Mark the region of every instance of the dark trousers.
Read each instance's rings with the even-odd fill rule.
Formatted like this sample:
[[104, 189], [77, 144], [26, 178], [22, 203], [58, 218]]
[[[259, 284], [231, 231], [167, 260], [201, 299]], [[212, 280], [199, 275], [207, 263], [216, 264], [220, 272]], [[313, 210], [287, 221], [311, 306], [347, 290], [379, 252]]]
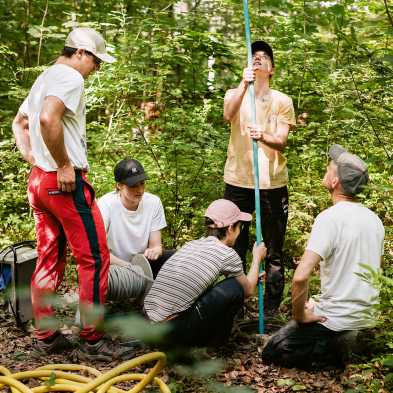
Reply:
[[357, 332], [352, 331], [338, 332], [333, 331], [318, 323], [300, 324], [293, 320], [273, 335], [265, 347], [262, 353], [262, 358], [264, 363], [271, 364], [271, 363], [289, 368], [294, 367], [307, 370], [322, 368], [329, 366], [342, 367], [345, 360], [348, 356], [350, 351], [356, 346], [356, 342]]
[[232, 278], [224, 280], [209, 290], [196, 301], [191, 307], [169, 322], [170, 330], [168, 337], [168, 341], [173, 345], [178, 346], [216, 346], [224, 344], [228, 339], [230, 335], [235, 315], [243, 305], [244, 301], [244, 292], [243, 288], [235, 278]]
[[158, 273], [163, 265], [176, 251], [175, 249], [171, 249], [169, 250], [164, 250], [161, 256], [156, 260], [148, 260], [152, 270], [154, 280], [157, 277]]
[[[265, 260], [266, 280], [265, 307], [266, 312], [275, 311], [280, 305], [284, 288], [284, 266], [282, 249], [284, 242], [286, 229], [288, 218], [288, 191], [286, 186], [281, 188], [266, 190], [260, 190], [261, 217], [262, 231], [264, 242], [267, 248], [267, 256]], [[240, 210], [252, 214], [255, 210], [255, 193], [253, 189], [243, 188], [226, 184], [225, 189], [224, 198], [230, 200], [236, 204]], [[250, 247], [249, 242], [249, 229], [250, 223], [245, 223], [243, 228], [238, 237], [234, 247], [243, 262], [243, 268], [246, 272], [246, 255], [247, 251]]]

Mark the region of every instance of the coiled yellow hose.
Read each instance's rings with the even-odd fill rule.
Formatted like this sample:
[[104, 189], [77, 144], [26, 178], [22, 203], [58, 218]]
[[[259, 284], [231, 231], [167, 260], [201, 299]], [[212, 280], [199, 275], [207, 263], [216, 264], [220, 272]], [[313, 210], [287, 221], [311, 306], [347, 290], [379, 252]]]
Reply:
[[[164, 353], [160, 352], [154, 352], [140, 356], [123, 363], [104, 374], [94, 368], [83, 365], [71, 364], [53, 364], [40, 367], [34, 370], [15, 373], [11, 373], [7, 368], [0, 366], [0, 389], [4, 386], [10, 386], [12, 393], [43, 393], [55, 391], [60, 392], [90, 393], [94, 391], [98, 393], [137, 393], [142, 392], [145, 387], [152, 382], [157, 385], [162, 393], [170, 393], [168, 386], [160, 379], [156, 377], [157, 373], [162, 370], [165, 365], [166, 357]], [[133, 368], [156, 360], [155, 366], [151, 368], [147, 374], [128, 374], [126, 372]], [[139, 381], [134, 387], [127, 391], [113, 386], [124, 381]], [[36, 387], [30, 388], [20, 381], [25, 381], [29, 379], [38, 379], [44, 381], [41, 385]], [[93, 378], [87, 377], [73, 372], [89, 373]]]

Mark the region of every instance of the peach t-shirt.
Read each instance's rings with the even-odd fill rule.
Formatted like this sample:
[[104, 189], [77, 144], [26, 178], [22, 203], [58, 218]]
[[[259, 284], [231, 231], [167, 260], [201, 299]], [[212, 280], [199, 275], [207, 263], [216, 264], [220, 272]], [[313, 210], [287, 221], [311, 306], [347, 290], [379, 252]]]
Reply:
[[[254, 188], [253, 161], [253, 155], [252, 142], [247, 130], [247, 124], [253, 124], [248, 91], [245, 93], [240, 109], [231, 122], [231, 134], [227, 152], [227, 159], [224, 171], [224, 179], [225, 183], [239, 187], [250, 188]], [[291, 126], [296, 124], [295, 115], [292, 99], [283, 93], [272, 89], [269, 95], [264, 101], [256, 99], [256, 112], [257, 124], [260, 124], [266, 133], [275, 134], [279, 123], [283, 122]], [[287, 185], [288, 181], [287, 161], [284, 155], [279, 151], [271, 148], [262, 143], [258, 143], [259, 185], [259, 189], [272, 189], [282, 187]], [[228, 100], [236, 89], [229, 89], [225, 96], [225, 100]]]

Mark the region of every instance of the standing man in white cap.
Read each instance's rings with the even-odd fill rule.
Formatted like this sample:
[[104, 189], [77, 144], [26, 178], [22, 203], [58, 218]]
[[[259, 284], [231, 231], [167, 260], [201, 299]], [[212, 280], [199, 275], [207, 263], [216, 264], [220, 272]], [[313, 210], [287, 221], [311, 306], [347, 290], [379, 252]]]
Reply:
[[[293, 277], [292, 294], [292, 310], [293, 320], [277, 332], [267, 344], [262, 354], [263, 362], [307, 369], [334, 365], [342, 367], [346, 354], [348, 345], [344, 345], [349, 337], [356, 337], [359, 330], [374, 326], [375, 321], [371, 314], [367, 315], [378, 300], [378, 290], [358, 275], [365, 271], [363, 264], [376, 270], [380, 268], [383, 251], [384, 229], [383, 224], [376, 214], [358, 202], [356, 195], [361, 192], [368, 181], [367, 165], [357, 156], [349, 153], [339, 145], [333, 145], [329, 152], [331, 160], [328, 166], [322, 183], [330, 192], [333, 206], [320, 213], [315, 220], [306, 249]], [[318, 299], [308, 299], [309, 280], [314, 268], [320, 264], [321, 293]]]
[[[258, 140], [259, 183], [261, 207], [261, 218], [263, 238], [267, 248], [266, 271], [265, 314], [272, 316], [276, 313], [280, 304], [284, 287], [284, 264], [282, 252], [285, 236], [288, 214], [288, 192], [287, 188], [288, 180], [287, 161], [283, 153], [287, 143], [289, 131], [295, 124], [295, 116], [292, 99], [285, 94], [270, 87], [270, 81], [275, 71], [273, 51], [269, 44], [263, 41], [254, 41], [251, 46], [253, 66], [244, 69], [242, 80], [237, 88], [228, 90], [224, 100], [224, 117], [231, 125], [231, 132], [224, 172], [225, 189], [224, 198], [228, 199], [235, 203], [241, 210], [252, 214], [255, 209], [252, 138]], [[246, 255], [249, 245], [249, 224], [246, 224], [242, 230], [235, 245], [235, 249], [243, 261], [243, 266], [245, 271]], [[253, 80], [255, 88], [255, 99], [257, 124], [252, 124], [251, 104], [247, 92], [248, 86]]]
[[13, 129], [17, 145], [24, 158], [33, 166], [28, 183], [28, 197], [35, 216], [38, 258], [31, 286], [33, 311], [36, 327], [36, 339], [35, 351], [43, 355], [57, 352], [70, 346], [70, 342], [54, 327], [46, 323], [53, 315], [54, 311], [47, 298], [54, 293], [62, 280], [66, 261], [66, 244], [68, 243], [76, 260], [78, 270], [80, 303], [83, 327], [80, 333], [83, 343], [80, 352], [92, 360], [110, 360], [119, 353], [119, 348], [115, 348], [113, 343], [104, 339], [104, 334], [96, 328], [103, 318], [102, 307], [106, 298], [109, 257], [103, 221], [95, 200], [94, 190], [87, 179], [88, 167], [86, 145], [86, 121], [84, 95], [84, 82], [93, 72], [98, 70], [102, 61], [110, 63], [116, 60], [107, 53], [104, 38], [92, 28], [76, 28], [67, 37], [63, 51], [55, 63], [44, 71], [36, 80], [13, 121]]

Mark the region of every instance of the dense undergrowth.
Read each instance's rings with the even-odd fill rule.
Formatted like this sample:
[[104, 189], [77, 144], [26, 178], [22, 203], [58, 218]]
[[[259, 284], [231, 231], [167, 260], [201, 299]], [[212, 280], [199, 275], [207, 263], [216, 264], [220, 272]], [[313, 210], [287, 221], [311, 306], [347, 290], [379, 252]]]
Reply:
[[[229, 130], [222, 117], [223, 97], [226, 89], [237, 85], [246, 59], [241, 3], [233, 0], [187, 1], [185, 11], [165, 1], [94, 1], [48, 2], [40, 0], [14, 1], [12, 8], [5, 2], [0, 3], [3, 18], [0, 22], [0, 180], [0, 247], [24, 239], [34, 238], [33, 217], [28, 205], [25, 190], [29, 169], [16, 150], [11, 129], [11, 122], [23, 98], [37, 75], [56, 58], [73, 21], [98, 28], [113, 46], [118, 61], [112, 65], [106, 65], [87, 82], [89, 160], [91, 165], [90, 178], [99, 196], [113, 189], [113, 166], [121, 157], [131, 156], [141, 161], [149, 173], [148, 189], [160, 196], [165, 207], [168, 225], [163, 237], [167, 246], [174, 247], [200, 235], [202, 212], [211, 200], [221, 196], [223, 191], [222, 176]], [[383, 367], [387, 384], [392, 383], [393, 377], [388, 371], [392, 365], [393, 339], [392, 305], [393, 289], [393, 205], [392, 190], [393, 170], [391, 132], [393, 117], [393, 52], [392, 47], [393, 23], [388, 5], [381, 1], [344, 0], [327, 2], [309, 1], [266, 0], [250, 2], [253, 37], [268, 40], [275, 49], [276, 72], [271, 84], [293, 98], [299, 123], [291, 133], [286, 151], [290, 176], [290, 217], [285, 248], [288, 258], [289, 278], [293, 261], [300, 257], [312, 223], [316, 215], [330, 204], [329, 196], [320, 184], [327, 162], [327, 150], [332, 143], [339, 143], [362, 157], [369, 165], [371, 184], [361, 197], [363, 203], [377, 213], [384, 222], [386, 233], [384, 274], [371, 278], [381, 286], [382, 295], [374, 358], [363, 367]], [[362, 386], [372, 386], [366, 380], [357, 382], [354, 392]], [[152, 110], [144, 109], [151, 104]]]

